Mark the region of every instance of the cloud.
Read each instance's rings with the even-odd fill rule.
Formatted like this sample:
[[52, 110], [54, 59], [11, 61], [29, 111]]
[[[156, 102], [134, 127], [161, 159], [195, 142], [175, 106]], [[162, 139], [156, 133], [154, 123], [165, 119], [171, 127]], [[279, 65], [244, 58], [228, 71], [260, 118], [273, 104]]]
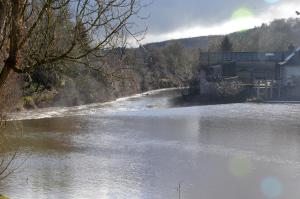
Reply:
[[141, 14], [145, 16], [150, 14], [150, 17], [143, 23], [148, 24], [148, 34], [144, 43], [169, 39], [214, 34], [226, 34], [232, 32], [257, 26], [270, 21], [276, 18], [296, 17], [295, 10], [300, 7], [298, 0], [155, 0], [152, 4], [144, 9]]

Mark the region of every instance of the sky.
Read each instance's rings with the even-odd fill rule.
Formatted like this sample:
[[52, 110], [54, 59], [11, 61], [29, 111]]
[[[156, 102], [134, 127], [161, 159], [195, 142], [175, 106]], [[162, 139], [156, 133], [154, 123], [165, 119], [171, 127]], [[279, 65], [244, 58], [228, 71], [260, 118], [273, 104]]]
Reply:
[[209, 35], [226, 34], [259, 26], [263, 23], [268, 23], [275, 19], [293, 17], [297, 17], [295, 11], [300, 9], [300, 0], [152, 0], [153, 2], [141, 10], [139, 14], [140, 17], [146, 17], [140, 25], [148, 28], [146, 36], [142, 43], [156, 42], [165, 40], [192, 37]]

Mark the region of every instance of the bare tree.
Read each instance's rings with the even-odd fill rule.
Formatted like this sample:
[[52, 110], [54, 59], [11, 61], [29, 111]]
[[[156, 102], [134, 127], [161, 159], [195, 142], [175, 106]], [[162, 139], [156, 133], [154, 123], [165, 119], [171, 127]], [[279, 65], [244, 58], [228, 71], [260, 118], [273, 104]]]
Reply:
[[[3, 62], [2, 67], [0, 64], [0, 87], [2, 87], [12, 71], [19, 73], [28, 73], [38, 66], [63, 62], [61, 61], [85, 64], [92, 59], [104, 57], [110, 48], [117, 46], [122, 46], [126, 44], [128, 36], [138, 39], [142, 32], [133, 32], [135, 24], [130, 21], [131, 17], [137, 14], [143, 6], [141, 0], [14, 0], [8, 1], [4, 0], [0, 0], [0, 49]], [[82, 47], [83, 44], [89, 47]]]

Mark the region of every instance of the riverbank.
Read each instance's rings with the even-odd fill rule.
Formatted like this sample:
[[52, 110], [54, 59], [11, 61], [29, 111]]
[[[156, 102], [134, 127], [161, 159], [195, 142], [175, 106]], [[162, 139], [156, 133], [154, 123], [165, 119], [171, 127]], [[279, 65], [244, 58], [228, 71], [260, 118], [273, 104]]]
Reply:
[[[141, 83], [140, 80], [141, 79], [139, 75], [135, 74], [132, 79], [110, 80], [106, 80], [106, 83], [96, 81], [92, 83], [83, 82], [80, 80], [76, 80], [68, 78], [68, 80], [64, 82], [63, 86], [29, 92], [30, 91], [25, 92], [17, 104], [14, 110], [17, 111], [54, 107], [69, 107], [82, 105], [96, 103], [102, 103], [111, 101], [115, 100], [119, 98], [130, 96], [140, 93], [146, 93], [153, 90], [177, 87], [180, 85], [180, 84], [170, 77], [169, 81], [164, 78], [165, 84], [158, 83], [154, 83], [156, 78], [153, 77], [145, 82]], [[159, 78], [157, 82], [162, 82]], [[93, 79], [86, 81], [94, 81]]]
[[[104, 112], [102, 113], [124, 110], [133, 111], [156, 108], [179, 107], [195, 106], [214, 105], [223, 104], [242, 103], [247, 102], [246, 98], [241, 98], [241, 96], [222, 97], [197, 95], [184, 95], [186, 88], [178, 87], [174, 87], [170, 88], [165, 88], [152, 90], [140, 93], [122, 97], [107, 101], [101, 102], [90, 103], [81, 105], [73, 106], [53, 106], [29, 109], [24, 109], [15, 111], [9, 115], [10, 120], [35, 119], [56, 117], [77, 115], [86, 114], [92, 114], [91, 110], [100, 110]], [[152, 100], [158, 96], [163, 97], [164, 95], [168, 96], [168, 102], [163, 102], [166, 104], [161, 104], [160, 102], [154, 103], [150, 103], [144, 106], [138, 107], [141, 109], [133, 108], [124, 108], [129, 101], [136, 100], [142, 97], [148, 97]]]
[[[168, 88], [153, 90], [141, 93], [119, 98], [110, 101], [93, 103], [83, 105], [75, 106], [50, 107], [31, 109], [25, 109], [18, 111], [12, 112], [8, 114], [8, 120], [26, 120], [47, 118], [60, 117], [83, 115], [93, 114], [96, 112], [100, 112], [104, 114], [116, 112], [121, 111], [136, 111], [141, 110], [168, 107], [173, 106], [173, 101], [171, 100], [181, 96], [180, 88], [174, 88]], [[130, 104], [136, 100], [138, 100], [142, 98], [149, 98], [149, 104], [134, 105], [133, 108]], [[156, 100], [160, 99], [166, 99], [162, 102]]]
[[176, 105], [181, 106], [188, 106], [207, 105], [227, 104], [236, 103], [241, 103], [248, 102], [247, 99], [248, 99], [247, 96], [241, 93], [241, 94], [229, 96], [206, 95], [196, 94], [190, 94], [186, 95], [184, 94], [173, 99], [173, 103]]
[[23, 92], [20, 101], [17, 106], [17, 110], [62, 106], [60, 107], [71, 106], [75, 106], [99, 102], [107, 102], [122, 97], [157, 89], [174, 87], [178, 87], [185, 85], [185, 81], [191, 78], [194, 73], [193, 69], [198, 63], [198, 52], [193, 50], [188, 49], [176, 44], [158, 48], [147, 47], [132, 49], [126, 49], [121, 58], [118, 51], [114, 51], [102, 60], [99, 61], [99, 66], [95, 67], [100, 70], [94, 70], [76, 64], [74, 65], [69, 63], [63, 67], [59, 66], [59, 69], [55, 67], [46, 67], [42, 66], [35, 68], [29, 75], [24, 75], [20, 84], [21, 89]]

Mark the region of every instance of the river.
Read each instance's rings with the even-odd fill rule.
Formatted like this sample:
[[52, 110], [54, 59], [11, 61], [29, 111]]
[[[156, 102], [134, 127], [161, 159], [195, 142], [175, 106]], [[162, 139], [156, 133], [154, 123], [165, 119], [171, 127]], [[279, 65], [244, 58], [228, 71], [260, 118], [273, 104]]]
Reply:
[[19, 141], [22, 150], [18, 161], [26, 160], [15, 173], [0, 183], [0, 192], [14, 199], [124, 199], [178, 199], [180, 194], [181, 199], [251, 199], [276, 198], [297, 199], [300, 193], [300, 104], [255, 104], [249, 103], [182, 107], [174, 104], [172, 99], [180, 93], [175, 90], [163, 90], [121, 99], [113, 102], [66, 108], [51, 108], [19, 113], [11, 116], [22, 126], [23, 134]]

